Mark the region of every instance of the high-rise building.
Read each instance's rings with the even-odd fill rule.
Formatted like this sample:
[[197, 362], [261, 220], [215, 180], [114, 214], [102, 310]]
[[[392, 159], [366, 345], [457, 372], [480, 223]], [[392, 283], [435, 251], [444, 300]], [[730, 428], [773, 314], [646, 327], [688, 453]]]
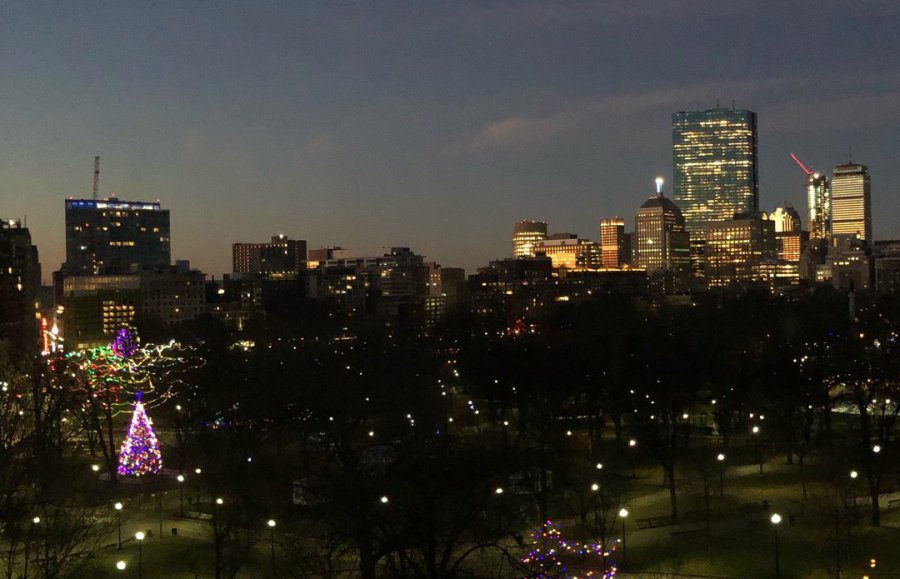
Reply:
[[775, 233], [792, 232], [796, 232], [801, 230], [801, 223], [799, 214], [791, 203], [785, 202], [776, 206], [774, 211], [768, 214], [768, 219], [774, 222]]
[[600, 226], [600, 242], [602, 254], [602, 266], [605, 268], [621, 268], [630, 260], [628, 255], [626, 255], [626, 239], [624, 219], [617, 217], [606, 219], [601, 219]]
[[806, 187], [808, 208], [808, 226], [810, 238], [815, 239], [826, 239], [831, 236], [832, 224], [832, 201], [827, 177], [815, 172], [807, 175]]
[[688, 234], [685, 230], [685, 220], [678, 206], [662, 193], [662, 180], [657, 178], [657, 193], [644, 202], [635, 216], [635, 240], [633, 250], [633, 266], [646, 269], [649, 273], [655, 270], [666, 270], [682, 272], [689, 268], [690, 262]]
[[832, 235], [854, 234], [869, 247], [873, 246], [872, 231], [871, 209], [870, 176], [867, 167], [860, 164], [850, 162], [835, 166], [832, 182], [831, 198], [832, 214]]
[[159, 203], [123, 201], [115, 198], [103, 200], [81, 199], [66, 199], [65, 204], [66, 238], [66, 260], [62, 269], [63, 275], [119, 274], [144, 269], [169, 266], [171, 260], [169, 211], [162, 209]]
[[32, 352], [37, 348], [39, 327], [36, 318], [38, 297], [41, 286], [41, 272], [37, 249], [32, 243], [29, 230], [17, 219], [0, 219], [0, 340], [8, 341], [16, 352]]
[[513, 253], [513, 257], [529, 257], [533, 255], [532, 247], [536, 242], [546, 239], [547, 235], [547, 222], [539, 221], [522, 220], [515, 223], [512, 241]]
[[533, 256], [545, 256], [551, 258], [553, 268], [563, 268], [571, 270], [588, 270], [602, 268], [602, 257], [599, 244], [591, 240], [578, 238], [575, 234], [558, 234], [550, 236], [545, 240], [536, 242], [532, 247]]
[[757, 119], [753, 111], [722, 108], [716, 108], [704, 111], [678, 112], [672, 115], [673, 136], [674, 200], [684, 216], [686, 230], [690, 233], [692, 241], [701, 240], [708, 222], [730, 220], [735, 213], [756, 212], [758, 208]]
[[805, 238], [801, 228], [800, 216], [792, 204], [785, 202], [776, 207], [774, 211], [768, 214], [768, 219], [774, 222], [775, 239], [778, 259], [787, 262], [798, 264], [800, 260], [803, 243]]
[[249, 274], [268, 279], [295, 279], [306, 270], [307, 252], [307, 242], [303, 240], [292, 240], [283, 235], [279, 235], [271, 237], [271, 242], [265, 243], [233, 243], [233, 273]]
[[[706, 241], [704, 251], [706, 263], [704, 269], [709, 287], [744, 286], [750, 284], [761, 284], [770, 285], [772, 278], [778, 275], [775, 230], [775, 222], [767, 218], [765, 214], [736, 214], [733, 219], [711, 222], [707, 224]], [[796, 278], [796, 266], [789, 277]]]
[[885, 294], [900, 295], [900, 240], [885, 240], [875, 242], [874, 246], [875, 266], [875, 283], [877, 291]]

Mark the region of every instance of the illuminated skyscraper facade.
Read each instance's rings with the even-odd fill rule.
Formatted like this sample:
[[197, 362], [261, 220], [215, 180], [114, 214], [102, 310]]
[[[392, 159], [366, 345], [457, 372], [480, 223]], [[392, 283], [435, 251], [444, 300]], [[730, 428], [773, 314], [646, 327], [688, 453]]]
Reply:
[[514, 257], [531, 257], [533, 254], [532, 248], [535, 243], [547, 238], [547, 223], [542, 221], [521, 220], [515, 223], [512, 241]]
[[602, 265], [601, 247], [596, 242], [586, 239], [580, 239], [573, 235], [564, 234], [551, 236], [547, 239], [535, 243], [533, 247], [534, 256], [545, 256], [550, 258], [554, 268], [562, 268], [570, 270], [588, 270], [599, 269]]
[[685, 226], [693, 241], [702, 240], [707, 222], [729, 220], [737, 213], [758, 212], [757, 114], [747, 110], [716, 108], [704, 111], [679, 112], [672, 115], [673, 135], [674, 201], [684, 215]]
[[799, 214], [791, 203], [785, 202], [775, 207], [774, 211], [768, 214], [768, 219], [774, 221], [775, 233], [798, 232], [801, 230], [801, 223]]
[[870, 189], [870, 176], [866, 166], [854, 163], [836, 165], [833, 176], [831, 195], [832, 219], [832, 235], [854, 234], [870, 248], [872, 244], [871, 196]]
[[17, 219], [0, 219], [0, 341], [8, 341], [17, 355], [21, 353], [34, 353], [38, 343], [38, 323], [36, 317], [38, 297], [41, 285], [41, 272], [37, 248], [32, 243], [29, 230]]
[[685, 230], [685, 220], [679, 208], [669, 199], [659, 192], [644, 203], [635, 215], [635, 240], [633, 265], [645, 269], [650, 273], [656, 270], [666, 270], [682, 272], [689, 269], [690, 261], [688, 236]]
[[293, 279], [301, 275], [306, 269], [307, 255], [307, 242], [303, 240], [292, 240], [283, 235], [271, 237], [271, 242], [265, 243], [236, 243], [232, 245], [233, 257], [233, 273], [250, 274], [265, 278], [276, 279]]
[[808, 208], [808, 219], [809, 235], [811, 239], [826, 239], [831, 236], [832, 222], [831, 194], [827, 177], [818, 173], [809, 173], [807, 177], [806, 188]]
[[710, 288], [736, 286], [758, 283], [768, 285], [777, 273], [777, 250], [775, 234], [775, 223], [764, 214], [751, 214], [737, 215], [732, 219], [707, 223], [706, 242], [704, 250], [706, 262], [705, 267], [707, 283]]
[[65, 200], [66, 241], [66, 260], [62, 271], [67, 275], [117, 274], [144, 269], [169, 266], [171, 262], [169, 211], [161, 208], [159, 203], [121, 201], [115, 197], [104, 200], [80, 199]]
[[626, 240], [624, 219], [617, 217], [607, 219], [602, 219], [600, 225], [600, 242], [602, 254], [602, 266], [605, 268], [621, 268], [630, 260], [628, 255], [626, 255]]

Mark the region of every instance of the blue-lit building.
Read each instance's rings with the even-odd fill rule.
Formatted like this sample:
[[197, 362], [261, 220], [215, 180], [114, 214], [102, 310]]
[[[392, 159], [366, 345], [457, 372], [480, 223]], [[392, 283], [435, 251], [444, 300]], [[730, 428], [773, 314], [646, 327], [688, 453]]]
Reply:
[[103, 200], [79, 199], [65, 200], [66, 241], [66, 260], [62, 268], [64, 275], [118, 274], [169, 266], [171, 262], [169, 211], [161, 208], [160, 203], [125, 201], [114, 198]]
[[715, 108], [705, 111], [677, 112], [672, 115], [673, 135], [674, 201], [684, 216], [686, 229], [694, 243], [702, 241], [707, 222], [731, 220], [736, 213], [757, 212], [759, 207], [757, 144], [757, 123], [756, 112], [723, 108]]

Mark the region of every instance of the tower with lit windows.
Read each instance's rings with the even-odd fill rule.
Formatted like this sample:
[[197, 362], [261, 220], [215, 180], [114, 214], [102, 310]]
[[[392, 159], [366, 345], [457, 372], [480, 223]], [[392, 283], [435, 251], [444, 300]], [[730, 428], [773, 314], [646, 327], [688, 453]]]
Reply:
[[159, 202], [124, 201], [112, 197], [105, 200], [85, 199], [66, 199], [65, 204], [66, 244], [66, 260], [61, 270], [67, 275], [121, 274], [141, 270], [169, 266], [171, 262], [170, 231], [170, 220], [169, 211], [161, 208]]
[[832, 221], [831, 225], [833, 235], [854, 234], [868, 247], [872, 247], [871, 191], [870, 178], [867, 166], [851, 162], [835, 166], [833, 175], [831, 193]]
[[533, 248], [536, 243], [547, 238], [547, 223], [542, 221], [522, 220], [515, 223], [512, 240], [513, 257], [529, 257], [533, 256]]
[[693, 242], [703, 238], [706, 222], [732, 219], [733, 214], [758, 211], [757, 115], [753, 111], [730, 108], [716, 108], [704, 111], [677, 112], [672, 115], [673, 139], [674, 201], [684, 216], [685, 226]]

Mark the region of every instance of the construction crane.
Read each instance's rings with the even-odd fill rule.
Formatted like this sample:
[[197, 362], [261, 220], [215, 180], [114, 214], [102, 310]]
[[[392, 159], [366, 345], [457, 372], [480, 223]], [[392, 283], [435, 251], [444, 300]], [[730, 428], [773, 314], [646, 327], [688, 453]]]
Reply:
[[807, 175], [809, 175], [813, 174], [813, 171], [812, 171], [805, 166], [793, 152], [791, 152], [790, 155], [793, 160], [800, 166]]
[[94, 169], [93, 192], [93, 200], [97, 201], [98, 197], [99, 184], [100, 166], [100, 156], [95, 156], [94, 161]]

